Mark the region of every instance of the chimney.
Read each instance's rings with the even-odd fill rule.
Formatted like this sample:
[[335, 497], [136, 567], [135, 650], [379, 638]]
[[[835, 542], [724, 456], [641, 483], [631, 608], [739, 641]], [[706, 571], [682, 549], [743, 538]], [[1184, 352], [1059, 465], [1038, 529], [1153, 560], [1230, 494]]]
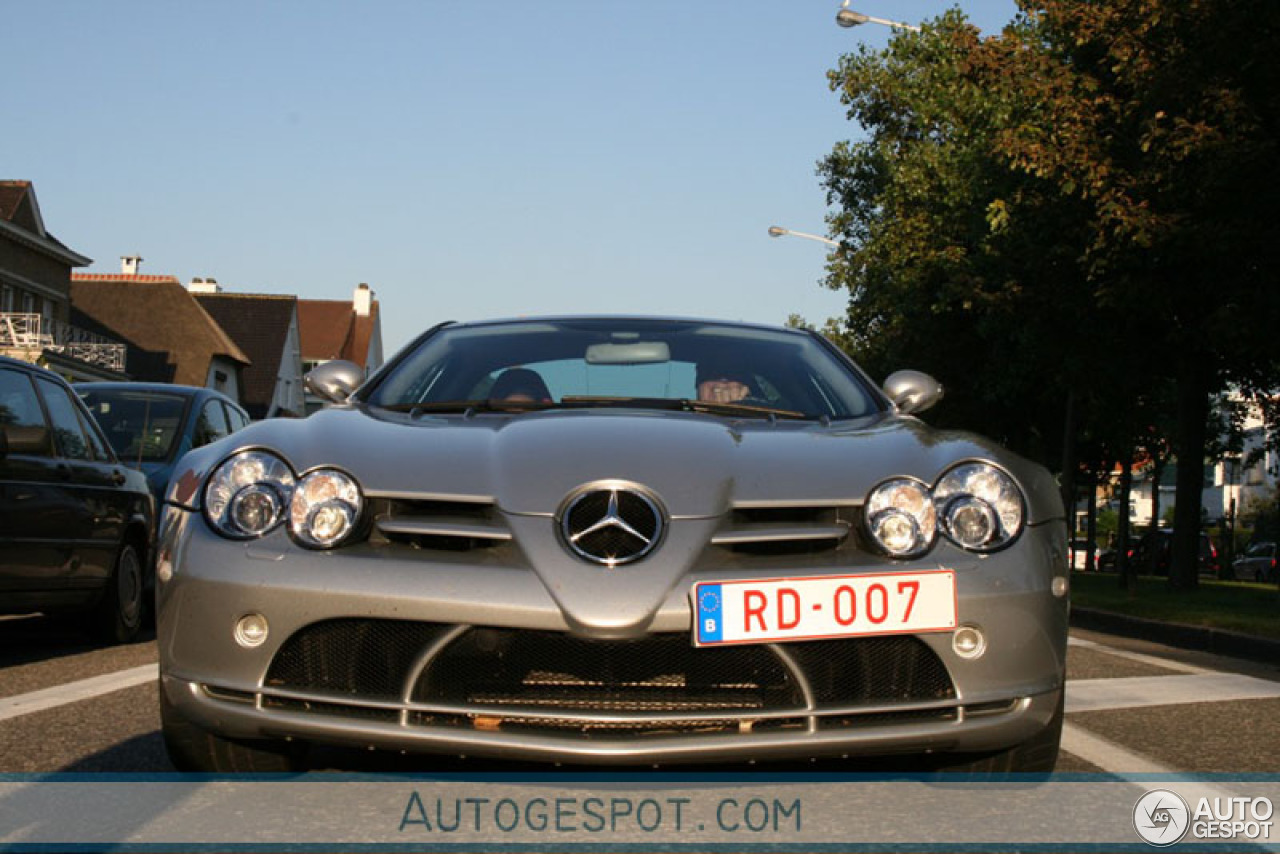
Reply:
[[222, 290], [216, 279], [211, 277], [205, 278], [200, 278], [196, 277], [191, 279], [187, 287], [189, 292], [195, 294], [212, 294], [221, 293]]
[[121, 256], [122, 265], [121, 270], [124, 275], [135, 276], [139, 274], [139, 270], [143, 257], [135, 255]]
[[360, 283], [355, 290], [353, 300], [353, 308], [357, 316], [363, 317], [370, 315], [373, 294], [369, 287], [366, 283]]

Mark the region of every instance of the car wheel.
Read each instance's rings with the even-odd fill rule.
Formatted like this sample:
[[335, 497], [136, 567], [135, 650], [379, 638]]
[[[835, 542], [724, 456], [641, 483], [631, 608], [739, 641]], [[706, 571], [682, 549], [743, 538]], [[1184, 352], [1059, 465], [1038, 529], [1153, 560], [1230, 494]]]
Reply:
[[304, 751], [301, 746], [281, 741], [236, 741], [217, 736], [191, 723], [170, 703], [162, 685], [160, 691], [160, 706], [163, 740], [171, 762], [178, 771], [204, 773], [227, 772], [270, 773], [305, 771]]
[[128, 643], [136, 637], [142, 624], [145, 610], [143, 598], [145, 583], [143, 562], [136, 548], [131, 543], [125, 543], [121, 547], [103, 596], [96, 608], [93, 621], [97, 633], [102, 639], [112, 643]]
[[977, 775], [997, 773], [1051, 773], [1054, 769], [1059, 751], [1064, 715], [1065, 690], [1060, 692], [1057, 708], [1049, 724], [1038, 734], [1027, 741], [1008, 749], [992, 753], [964, 757], [958, 761], [946, 761], [933, 769], [947, 774], [966, 773]]

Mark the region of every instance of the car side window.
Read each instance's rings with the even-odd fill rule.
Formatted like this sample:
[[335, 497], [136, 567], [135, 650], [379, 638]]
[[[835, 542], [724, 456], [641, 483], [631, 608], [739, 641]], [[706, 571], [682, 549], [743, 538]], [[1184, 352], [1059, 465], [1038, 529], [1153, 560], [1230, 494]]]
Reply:
[[242, 429], [248, 425], [249, 421], [248, 416], [238, 408], [229, 404], [225, 404], [231, 432], [235, 432]]
[[200, 447], [222, 438], [231, 432], [224, 409], [219, 400], [210, 400], [205, 403], [200, 412], [193, 437], [193, 447]]
[[52, 426], [58, 454], [64, 458], [76, 460], [92, 460], [93, 456], [89, 440], [69, 391], [57, 383], [44, 377], [38, 377], [38, 386], [47, 408]]
[[80, 416], [93, 458], [98, 461], [107, 462], [113, 461], [113, 454], [102, 435], [100, 428], [96, 423], [91, 414], [86, 414], [85, 409], [77, 405], [76, 410]]
[[35, 390], [28, 375], [21, 371], [0, 369], [0, 424], [5, 430], [10, 453], [31, 456], [50, 456], [52, 449], [49, 430]]

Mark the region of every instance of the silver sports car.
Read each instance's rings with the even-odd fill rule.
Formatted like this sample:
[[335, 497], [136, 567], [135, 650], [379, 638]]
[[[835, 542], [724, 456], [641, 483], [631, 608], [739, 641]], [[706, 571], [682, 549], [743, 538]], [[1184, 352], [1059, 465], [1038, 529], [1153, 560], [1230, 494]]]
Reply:
[[163, 728], [171, 758], [180, 769], [269, 771], [296, 768], [310, 743], [566, 763], [655, 764], [823, 757], [880, 758], [914, 768], [1052, 770], [1061, 731], [1067, 624], [1066, 536], [1057, 486], [1046, 471], [977, 436], [933, 431], [912, 415], [937, 401], [942, 389], [926, 375], [900, 371], [878, 389], [839, 349], [807, 331], [695, 320], [595, 316], [441, 325], [424, 334], [362, 385], [356, 366], [335, 361], [313, 371], [307, 383], [336, 404], [307, 419], [260, 422], [184, 457], [167, 495], [157, 567]]

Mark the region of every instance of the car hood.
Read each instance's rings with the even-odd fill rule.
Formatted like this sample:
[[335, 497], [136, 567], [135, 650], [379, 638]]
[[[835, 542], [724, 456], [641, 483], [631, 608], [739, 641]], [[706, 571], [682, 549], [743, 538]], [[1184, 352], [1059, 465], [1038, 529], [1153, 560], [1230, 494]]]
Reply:
[[1032, 525], [1063, 515], [1055, 483], [1045, 470], [984, 439], [967, 433], [935, 431], [914, 418], [885, 413], [864, 419], [829, 423], [735, 419], [695, 413], [624, 410], [555, 410], [520, 414], [436, 415], [419, 417], [340, 406], [303, 420], [277, 419], [260, 422], [182, 458], [167, 496], [173, 503], [195, 507], [203, 477], [224, 458], [242, 448], [266, 448], [281, 454], [299, 472], [330, 465], [354, 474], [367, 495], [398, 495], [494, 502], [506, 514], [551, 515], [582, 485], [608, 479], [639, 483], [658, 497], [673, 518], [711, 518], [738, 506], [758, 504], [830, 505], [860, 503], [874, 485], [891, 476], [910, 476], [932, 484], [948, 466], [966, 459], [985, 459], [1006, 467], [1021, 484], [1027, 497]]

